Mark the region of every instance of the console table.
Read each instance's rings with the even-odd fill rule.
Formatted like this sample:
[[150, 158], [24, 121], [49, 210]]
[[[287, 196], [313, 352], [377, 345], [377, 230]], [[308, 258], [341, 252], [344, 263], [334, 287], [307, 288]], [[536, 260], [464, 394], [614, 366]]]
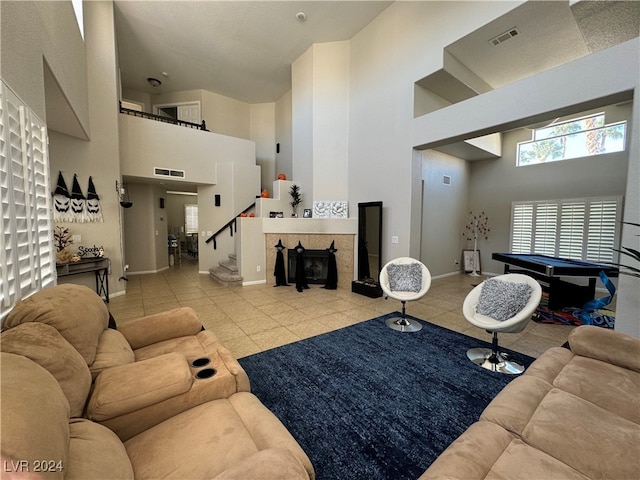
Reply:
[[94, 272], [96, 281], [96, 292], [99, 296], [104, 297], [106, 303], [109, 303], [109, 295], [108, 274], [111, 261], [107, 258], [90, 258], [88, 259], [83, 259], [78, 262], [72, 262], [56, 265], [57, 273], [58, 277]]

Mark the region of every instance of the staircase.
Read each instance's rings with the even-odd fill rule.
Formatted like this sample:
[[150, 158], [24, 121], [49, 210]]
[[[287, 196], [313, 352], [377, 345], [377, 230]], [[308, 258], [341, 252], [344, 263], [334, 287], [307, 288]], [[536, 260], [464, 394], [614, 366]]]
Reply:
[[215, 281], [225, 286], [242, 286], [243, 277], [239, 274], [239, 270], [237, 264], [237, 258], [235, 254], [228, 254], [228, 260], [220, 262], [218, 266], [210, 269], [209, 272], [210, 277]]

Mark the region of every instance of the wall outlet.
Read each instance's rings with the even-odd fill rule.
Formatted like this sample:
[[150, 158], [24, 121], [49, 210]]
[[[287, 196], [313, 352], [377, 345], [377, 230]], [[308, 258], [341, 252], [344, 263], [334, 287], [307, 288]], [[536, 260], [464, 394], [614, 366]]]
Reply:
[[258, 265], [256, 267], [256, 272], [261, 272], [261, 267], [262, 266]]
[[455, 266], [459, 265], [459, 261], [458, 259], [454, 259], [454, 262], [453, 262]]
[[391, 239], [391, 243], [394, 244], [398, 244], [399, 242], [399, 237], [397, 236], [392, 236]]
[[76, 235], [72, 235], [72, 243], [77, 244], [81, 243], [82, 241], [82, 236], [78, 234], [74, 234]]

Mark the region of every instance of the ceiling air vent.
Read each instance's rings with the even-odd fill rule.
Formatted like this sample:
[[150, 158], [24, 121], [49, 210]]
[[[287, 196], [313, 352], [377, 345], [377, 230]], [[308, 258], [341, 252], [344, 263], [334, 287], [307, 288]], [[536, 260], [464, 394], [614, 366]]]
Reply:
[[154, 170], [154, 175], [157, 176], [177, 178], [184, 178], [185, 176], [185, 171], [183, 170], [178, 170], [163, 168], [155, 167]]
[[515, 27], [513, 27], [507, 31], [491, 39], [490, 42], [492, 45], [496, 46], [520, 34], [519, 30]]

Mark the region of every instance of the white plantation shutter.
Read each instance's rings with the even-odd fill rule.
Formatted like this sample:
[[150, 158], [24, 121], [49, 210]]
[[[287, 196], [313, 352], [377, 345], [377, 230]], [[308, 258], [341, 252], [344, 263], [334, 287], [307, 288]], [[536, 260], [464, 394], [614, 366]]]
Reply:
[[585, 230], [585, 220], [586, 202], [584, 201], [562, 203], [560, 234], [560, 241], [557, 255], [563, 258], [578, 259], [582, 259], [584, 250], [585, 240], [584, 234]]
[[534, 253], [553, 256], [555, 255], [557, 239], [557, 227], [558, 205], [554, 203], [540, 203], [536, 205], [535, 211], [536, 227], [534, 231]]
[[531, 253], [533, 226], [533, 205], [529, 204], [514, 204], [512, 214], [511, 243], [511, 253]]
[[514, 202], [512, 206], [511, 235], [511, 253], [533, 254], [532, 253], [597, 262], [615, 262], [618, 256], [614, 250], [619, 246], [620, 216], [622, 209], [622, 197], [608, 197], [547, 201]]
[[614, 198], [597, 201], [592, 201], [589, 206], [588, 222], [587, 261], [602, 262], [612, 262], [617, 257], [613, 249], [617, 247], [619, 218], [618, 215], [621, 210], [619, 199]]
[[0, 238], [0, 318], [4, 316], [17, 301], [55, 282], [55, 262], [53, 252], [49, 176], [46, 127], [3, 82], [0, 88], [0, 213], [2, 234]]

